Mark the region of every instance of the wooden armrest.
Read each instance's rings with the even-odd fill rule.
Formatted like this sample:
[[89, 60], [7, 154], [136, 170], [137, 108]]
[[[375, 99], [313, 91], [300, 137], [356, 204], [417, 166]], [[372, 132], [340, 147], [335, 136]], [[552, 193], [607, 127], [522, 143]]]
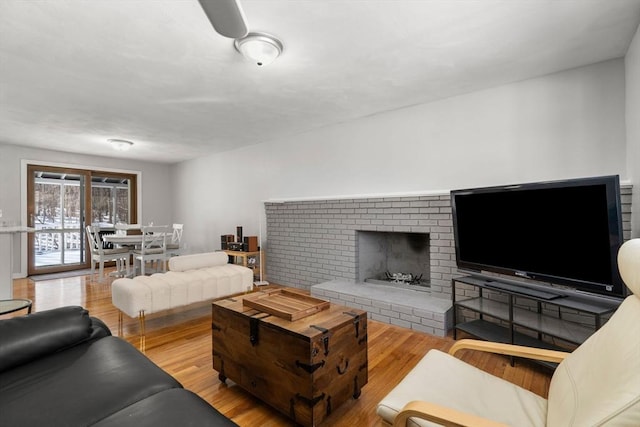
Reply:
[[559, 363], [567, 357], [570, 353], [561, 351], [552, 350], [530, 347], [501, 343], [484, 341], [471, 339], [463, 339], [455, 342], [449, 351], [449, 355], [454, 355], [458, 350], [468, 349], [496, 353], [504, 355], [533, 359], [550, 362]]
[[429, 402], [419, 401], [411, 401], [405, 405], [395, 418], [393, 423], [393, 427], [406, 427], [409, 418], [419, 418], [448, 427], [507, 427], [507, 425], [483, 418], [482, 417], [470, 414]]

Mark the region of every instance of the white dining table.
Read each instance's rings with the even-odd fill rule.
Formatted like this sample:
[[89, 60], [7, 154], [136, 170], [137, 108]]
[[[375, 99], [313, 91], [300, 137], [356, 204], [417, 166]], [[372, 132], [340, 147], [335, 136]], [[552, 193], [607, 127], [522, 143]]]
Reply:
[[[128, 245], [135, 244], [142, 245], [143, 234], [129, 234], [125, 235], [109, 234], [105, 234], [101, 236], [103, 240], [110, 243]], [[167, 236], [171, 236], [171, 233], [154, 233], [156, 234], [146, 236], [146, 240], [148, 241], [153, 239], [157, 236], [163, 234]]]

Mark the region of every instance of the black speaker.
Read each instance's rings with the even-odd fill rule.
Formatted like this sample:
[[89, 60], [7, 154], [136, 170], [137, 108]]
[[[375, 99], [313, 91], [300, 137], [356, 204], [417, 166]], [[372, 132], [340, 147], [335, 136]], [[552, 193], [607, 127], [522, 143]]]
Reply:
[[258, 237], [256, 236], [245, 236], [244, 239], [244, 245], [246, 249], [245, 250], [249, 252], [253, 252], [258, 251]]
[[232, 235], [221, 235], [221, 249], [224, 250], [228, 249], [228, 243], [234, 241], [234, 236]]
[[245, 247], [244, 243], [236, 242], [229, 242], [228, 244], [228, 248], [229, 250], [238, 251], [245, 251]]

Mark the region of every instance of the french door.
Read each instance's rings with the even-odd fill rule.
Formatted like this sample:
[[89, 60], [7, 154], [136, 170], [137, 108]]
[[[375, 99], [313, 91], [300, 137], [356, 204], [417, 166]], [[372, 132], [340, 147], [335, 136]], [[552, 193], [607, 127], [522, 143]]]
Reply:
[[85, 233], [85, 225], [99, 225], [104, 232], [112, 232], [116, 222], [129, 222], [136, 217], [136, 175], [101, 171], [36, 165], [27, 165], [27, 208], [29, 225], [36, 231], [28, 234], [28, 274], [32, 275], [88, 268], [90, 264], [90, 254]]

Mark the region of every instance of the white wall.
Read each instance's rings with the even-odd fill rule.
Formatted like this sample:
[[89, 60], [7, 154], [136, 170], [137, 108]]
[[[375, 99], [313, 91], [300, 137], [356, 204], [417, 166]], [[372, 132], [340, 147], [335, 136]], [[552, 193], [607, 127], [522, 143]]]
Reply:
[[220, 234], [234, 234], [236, 224], [245, 226], [245, 235], [257, 234], [262, 200], [277, 199], [383, 194], [425, 193], [456, 188], [611, 174], [619, 174], [622, 180], [628, 180], [625, 138], [625, 66], [622, 58], [370, 117], [289, 137], [284, 139], [181, 163], [175, 166], [177, 202], [175, 219], [185, 223], [185, 239], [194, 251], [218, 249]]
[[[23, 221], [26, 217], [25, 206], [21, 199], [21, 195], [24, 190], [21, 168], [22, 159], [57, 165], [61, 164], [80, 168], [84, 167], [105, 170], [124, 170], [141, 172], [141, 198], [140, 213], [143, 224], [153, 220], [155, 224], [171, 224], [173, 201], [171, 195], [172, 187], [169, 165], [135, 161], [113, 158], [90, 156], [9, 145], [0, 144], [0, 208], [3, 212], [2, 220], [9, 221]], [[14, 240], [14, 276], [23, 277], [26, 273], [26, 246]]]
[[632, 203], [632, 237], [640, 237], [640, 28], [639, 26], [625, 58], [626, 82], [626, 122], [627, 144], [627, 165], [629, 177], [633, 184], [635, 189]]
[[174, 222], [185, 224], [183, 238], [186, 252], [201, 252], [220, 249], [220, 234], [236, 234], [236, 226], [243, 226], [244, 235], [258, 235], [258, 224], [261, 205], [260, 201], [264, 196], [262, 175], [259, 171], [260, 159], [255, 158], [252, 150], [242, 149], [181, 163], [175, 166], [174, 175], [175, 179], [174, 184], [175, 191]]

